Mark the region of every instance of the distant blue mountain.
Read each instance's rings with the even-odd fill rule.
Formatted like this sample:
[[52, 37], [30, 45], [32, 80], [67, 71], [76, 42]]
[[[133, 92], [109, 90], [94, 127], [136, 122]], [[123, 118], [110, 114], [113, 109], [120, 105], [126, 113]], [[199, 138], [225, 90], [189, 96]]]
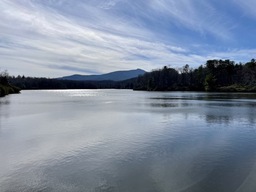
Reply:
[[67, 80], [84, 81], [103, 81], [107, 80], [114, 81], [121, 81], [137, 77], [140, 75], [142, 75], [147, 72], [141, 69], [137, 69], [135, 70], [121, 71], [117, 71], [104, 74], [100, 75], [81, 75], [77, 74], [69, 76], [65, 76], [57, 79]]

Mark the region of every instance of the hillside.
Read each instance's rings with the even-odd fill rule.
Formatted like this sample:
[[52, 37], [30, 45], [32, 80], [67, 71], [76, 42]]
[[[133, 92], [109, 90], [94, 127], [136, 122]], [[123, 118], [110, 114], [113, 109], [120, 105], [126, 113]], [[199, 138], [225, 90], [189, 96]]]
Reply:
[[133, 78], [137, 77], [146, 73], [147, 72], [141, 69], [137, 69], [135, 70], [121, 71], [117, 71], [100, 75], [81, 75], [77, 74], [69, 76], [67, 76], [59, 78], [58, 79], [63, 80], [67, 80], [84, 81], [104, 81], [108, 80], [113, 81], [122, 81]]

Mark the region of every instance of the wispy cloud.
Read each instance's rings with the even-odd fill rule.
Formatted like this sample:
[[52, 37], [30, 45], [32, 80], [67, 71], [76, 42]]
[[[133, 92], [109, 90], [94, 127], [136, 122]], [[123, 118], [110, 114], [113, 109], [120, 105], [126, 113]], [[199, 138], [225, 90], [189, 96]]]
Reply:
[[229, 18], [224, 14], [220, 14], [219, 10], [209, 1], [202, 1], [180, 0], [179, 1], [173, 0], [153, 0], [151, 3], [152, 8], [170, 17], [170, 19], [176, 26], [181, 27], [185, 27], [190, 30], [193, 30], [199, 32], [203, 35], [210, 33], [211, 34], [225, 39], [230, 38], [231, 34], [227, 27], [229, 24]]
[[256, 1], [252, 0], [236, 0], [236, 1], [234, 0], [234, 2], [239, 8], [243, 9], [243, 14], [246, 15], [253, 17], [255, 20], [256, 18], [256, 13], [255, 11]]
[[[111, 71], [138, 68], [149, 70], [167, 65], [178, 67], [187, 64], [197, 66], [203, 64], [207, 58], [215, 57], [224, 57], [236, 53], [240, 53], [236, 59], [249, 57], [254, 50], [243, 47], [231, 47], [231, 50], [242, 50], [240, 51], [230, 51], [228, 43], [233, 44], [234, 32], [232, 28], [234, 19], [228, 14], [219, 12], [220, 5], [213, 4], [210, 0], [200, 2], [185, 0], [178, 1], [170, 0], [131, 1], [127, 0], [89, 0], [85, 2], [80, 0], [69, 1], [65, 0], [0, 0], [0, 44], [1, 68], [7, 68], [13, 75], [22, 74], [34, 76], [47, 76], [56, 77], [80, 72], [85, 74], [102, 73]], [[205, 44], [211, 44], [208, 51], [203, 48]], [[220, 43], [225, 47], [220, 49], [216, 44]], [[195, 48], [196, 42], [199, 46]]]

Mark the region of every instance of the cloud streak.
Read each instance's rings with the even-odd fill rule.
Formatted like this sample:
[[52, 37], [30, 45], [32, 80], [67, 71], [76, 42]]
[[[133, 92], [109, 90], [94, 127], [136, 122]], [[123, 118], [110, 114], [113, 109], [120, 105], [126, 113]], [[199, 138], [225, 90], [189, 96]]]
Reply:
[[[139, 68], [149, 70], [167, 65], [178, 68], [182, 65], [189, 64], [194, 67], [203, 64], [207, 58], [229, 56], [244, 60], [255, 53], [255, 49], [235, 47], [230, 48], [227, 44], [233, 45], [233, 39], [236, 35], [232, 30], [233, 22], [232, 15], [220, 14], [217, 9], [219, 5], [213, 5], [209, 1], [199, 2], [184, 0], [179, 1], [169, 0], [151, 0], [147, 2], [140, 0], [134, 2], [127, 0], [111, 0], [107, 1], [99, 0], [94, 1], [90, 0], [86, 2], [78, 0], [73, 1], [61, 0], [1, 0], [0, 5], [1, 10], [0, 23], [0, 44], [1, 68], [6, 68], [13, 75], [23, 74], [33, 76], [40, 76], [55, 77], [69, 75], [73, 73], [92, 74], [103, 73], [112, 71]], [[221, 43], [224, 48], [216, 46]], [[195, 44], [200, 45], [195, 48]]]

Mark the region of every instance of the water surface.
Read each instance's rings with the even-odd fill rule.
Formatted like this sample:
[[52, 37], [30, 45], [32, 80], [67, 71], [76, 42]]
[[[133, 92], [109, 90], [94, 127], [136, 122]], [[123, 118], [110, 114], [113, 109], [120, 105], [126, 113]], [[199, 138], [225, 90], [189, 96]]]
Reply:
[[256, 94], [237, 93], [233, 94], [217, 93], [169, 92], [136, 92], [129, 90], [54, 90], [52, 91], [24, 91], [18, 95], [11, 95], [0, 99], [0, 191], [7, 192], [57, 191], [92, 192], [171, 192], [236, 192], [255, 192], [256, 188], [255, 180], [256, 176]]

